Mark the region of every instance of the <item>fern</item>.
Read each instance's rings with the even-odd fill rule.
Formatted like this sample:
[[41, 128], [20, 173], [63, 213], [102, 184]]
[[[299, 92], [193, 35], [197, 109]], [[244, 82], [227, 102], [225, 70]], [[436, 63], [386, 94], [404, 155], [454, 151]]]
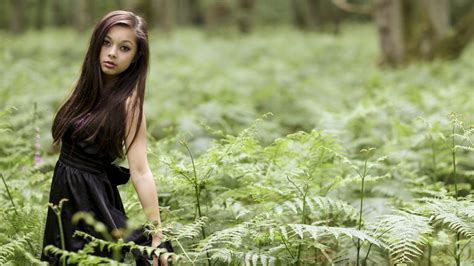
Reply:
[[[332, 199], [328, 197], [323, 197], [316, 196], [312, 197], [306, 197], [306, 205], [309, 209], [312, 216], [318, 220], [322, 220], [328, 224], [339, 224], [356, 220], [358, 214], [356, 209], [345, 202], [344, 201]], [[301, 212], [303, 208], [303, 201], [299, 198], [295, 198], [295, 199], [283, 202], [274, 208], [277, 214], [281, 214], [284, 209], [288, 209], [296, 214]]]
[[254, 266], [263, 265], [261, 266], [274, 265], [278, 260], [273, 256], [265, 254], [261, 254], [254, 252], [244, 252], [237, 250], [233, 250], [225, 248], [216, 250], [211, 257], [211, 259], [220, 262], [224, 263], [228, 265], [234, 262], [240, 263], [242, 265], [250, 265]]
[[[322, 226], [302, 224], [289, 224], [285, 227], [289, 227], [300, 239], [305, 239], [305, 234], [309, 234], [312, 240], [319, 241], [323, 237], [328, 236], [332, 236], [336, 238], [336, 239], [342, 236], [346, 236], [350, 238], [360, 239], [361, 240], [382, 248], [387, 246], [384, 243], [375, 238], [370, 235], [370, 233], [352, 228], [336, 227]], [[286, 232], [287, 229], [281, 228], [282, 232]]]
[[427, 242], [427, 235], [431, 233], [432, 229], [429, 223], [429, 219], [425, 217], [400, 211], [398, 213], [390, 215], [385, 215], [379, 218], [375, 224], [369, 227], [374, 228], [373, 235], [379, 235], [389, 250], [394, 263], [412, 263], [415, 258], [419, 257], [424, 253], [421, 249]]
[[474, 237], [474, 201], [469, 198], [456, 200], [451, 198], [447, 198], [437, 199], [431, 198], [433, 199], [425, 199], [426, 204], [427, 203], [426, 207], [430, 212], [432, 216], [433, 221], [436, 223], [445, 225], [455, 233], [459, 233], [465, 237], [473, 239]]
[[[177, 240], [181, 239], [186, 238], [192, 239], [196, 237], [200, 234], [201, 230], [205, 225], [209, 219], [206, 217], [202, 217], [196, 219], [194, 223], [185, 225], [178, 223], [174, 222], [167, 225], [161, 229], [166, 236], [168, 238], [172, 240]], [[145, 233], [152, 233], [158, 229], [153, 227], [151, 231], [145, 231]]]
[[87, 253], [82, 250], [75, 252], [63, 250], [51, 245], [45, 246], [45, 252], [50, 255], [57, 257], [59, 257], [60, 262], [64, 262], [68, 264], [72, 264], [72, 263], [80, 265], [127, 265], [108, 258], [96, 256]]
[[24, 236], [16, 239], [12, 239], [9, 243], [4, 244], [0, 246], [0, 264], [3, 265], [10, 261], [11, 258], [15, 256], [15, 254], [19, 251], [23, 251], [29, 240], [28, 236]]
[[[166, 249], [159, 248], [155, 248], [148, 246], [144, 246], [138, 245], [133, 242], [125, 242], [121, 239], [115, 242], [110, 242], [102, 239], [96, 238], [84, 232], [76, 231], [74, 236], [78, 236], [83, 238], [89, 241], [87, 246], [93, 248], [98, 247], [102, 250], [106, 249], [109, 251], [116, 252], [121, 251], [125, 251], [129, 253], [134, 250], [138, 251], [142, 254], [151, 257], [152, 255], [159, 256], [162, 252], [167, 257], [174, 258], [173, 254], [167, 253]], [[85, 248], [85, 252], [83, 253], [88, 253]]]

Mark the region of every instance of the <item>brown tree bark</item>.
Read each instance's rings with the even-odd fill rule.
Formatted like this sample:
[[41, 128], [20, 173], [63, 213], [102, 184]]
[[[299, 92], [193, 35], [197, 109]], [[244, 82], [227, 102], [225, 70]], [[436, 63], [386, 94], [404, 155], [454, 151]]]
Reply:
[[151, 10], [153, 10], [153, 17], [152, 21], [154, 22], [149, 22], [149, 24], [151, 24], [161, 29], [166, 32], [171, 32], [173, 23], [173, 14], [174, 12], [172, 4], [173, 4], [173, 1], [169, 0], [152, 0], [151, 6]]
[[292, 10], [294, 15], [294, 22], [297, 27], [301, 29], [305, 29], [309, 28], [311, 23], [309, 19], [308, 9], [306, 7], [306, 3], [301, 0], [292, 0], [291, 3]]
[[430, 60], [436, 58], [448, 58], [453, 59], [458, 57], [466, 46], [474, 38], [474, 6], [471, 6], [469, 11], [461, 18], [454, 28], [451, 27], [450, 8], [450, 4], [449, 0], [375, 0], [374, 5], [370, 7], [353, 5], [345, 0], [332, 0], [336, 5], [342, 9], [359, 13], [363, 13], [369, 11], [373, 16], [376, 27], [378, 32], [381, 51], [381, 58], [380, 63], [393, 66], [413, 61], [422, 60]]
[[10, 30], [14, 33], [17, 34], [23, 32], [25, 29], [24, 5], [24, 4], [23, 0], [11, 0], [12, 13], [11, 14]]
[[253, 12], [255, 5], [256, 0], [239, 0], [238, 3], [239, 10], [239, 14], [237, 20], [237, 24], [240, 32], [243, 33], [250, 33], [253, 27]]
[[402, 9], [401, 0], [375, 0], [374, 18], [379, 36], [379, 42], [382, 53], [380, 60], [380, 64], [396, 65], [401, 63], [404, 61], [405, 51], [403, 31]]
[[189, 1], [190, 17], [190, 21], [192, 24], [199, 25], [203, 25], [204, 23], [204, 12], [202, 7], [202, 3], [198, 0], [187, 0]]
[[216, 1], [206, 6], [205, 17], [205, 25], [208, 30], [215, 30], [220, 27], [225, 26], [232, 25], [233, 21], [232, 16], [232, 9], [228, 1]]
[[60, 0], [53, 0], [52, 2], [53, 20], [53, 24], [56, 26], [64, 26], [65, 24], [65, 18], [62, 6], [62, 1]]
[[38, 2], [36, 8], [36, 16], [34, 26], [36, 30], [41, 30], [44, 28], [45, 20], [45, 8], [46, 0], [38, 0]]
[[438, 42], [434, 49], [436, 55], [441, 58], [450, 59], [455, 59], [459, 57], [466, 46], [471, 42], [474, 37], [474, 7], [471, 7], [467, 14], [462, 17], [451, 32], [453, 32], [443, 39]]
[[76, 0], [76, 4], [75, 23], [75, 27], [77, 30], [81, 32], [85, 30], [88, 26], [89, 21], [92, 19], [90, 16], [88, 1], [86, 0]]

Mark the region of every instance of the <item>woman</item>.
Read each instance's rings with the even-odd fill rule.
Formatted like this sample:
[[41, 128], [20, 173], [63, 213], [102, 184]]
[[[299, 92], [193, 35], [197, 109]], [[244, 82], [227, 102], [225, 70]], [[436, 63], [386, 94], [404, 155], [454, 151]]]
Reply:
[[[87, 241], [79, 237], [73, 237], [74, 230], [78, 230], [100, 237], [92, 228], [84, 223], [71, 223], [72, 216], [79, 211], [91, 212], [96, 219], [105, 224], [110, 233], [126, 227], [127, 218], [116, 185], [125, 183], [130, 175], [142, 206], [148, 219], [157, 226], [161, 226], [157, 193], [154, 180], [148, 164], [146, 150], [146, 126], [143, 106], [146, 78], [149, 61], [149, 49], [146, 25], [143, 19], [131, 12], [123, 11], [113, 11], [103, 17], [95, 27], [83, 64], [80, 77], [72, 94], [57, 112], [52, 128], [52, 135], [55, 143], [61, 142], [61, 151], [53, 176], [49, 202], [56, 204], [63, 198], [67, 199], [61, 213], [66, 249], [74, 252], [84, 247]], [[48, 245], [61, 246], [60, 234], [58, 220], [53, 211], [49, 208], [46, 223], [43, 248]], [[144, 245], [149, 244], [153, 247], [160, 245], [162, 237], [161, 233], [154, 234], [151, 239], [144, 237], [141, 230], [137, 230], [124, 240]], [[113, 160], [126, 157], [130, 168], [130, 173], [112, 164]], [[41, 259], [58, 265], [58, 258], [44, 253]], [[137, 264], [148, 264], [147, 259], [136, 254]], [[96, 255], [111, 256], [97, 251]], [[155, 256], [154, 265], [158, 262]]]

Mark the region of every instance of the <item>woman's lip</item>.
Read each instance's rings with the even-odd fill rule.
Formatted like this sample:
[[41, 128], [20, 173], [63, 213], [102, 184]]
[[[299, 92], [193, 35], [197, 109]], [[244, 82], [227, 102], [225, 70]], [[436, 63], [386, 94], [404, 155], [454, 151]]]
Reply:
[[116, 65], [114, 63], [107, 61], [105, 61], [104, 64], [107, 68], [114, 68]]

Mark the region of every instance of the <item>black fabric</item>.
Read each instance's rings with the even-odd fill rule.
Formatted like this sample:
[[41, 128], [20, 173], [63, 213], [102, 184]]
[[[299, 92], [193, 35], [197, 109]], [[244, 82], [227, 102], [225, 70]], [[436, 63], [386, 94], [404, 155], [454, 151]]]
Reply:
[[[65, 198], [69, 200], [64, 203], [61, 214], [66, 250], [76, 251], [82, 248], [88, 242], [80, 237], [72, 237], [76, 230], [83, 231], [96, 237], [103, 238], [103, 236], [94, 231], [91, 227], [82, 222], [73, 225], [71, 220], [74, 214], [79, 211], [88, 212], [94, 215], [95, 219], [105, 224], [109, 231], [126, 227], [127, 217], [116, 185], [127, 183], [130, 176], [128, 169], [112, 165], [113, 158], [99, 151], [93, 143], [83, 142], [76, 143], [65, 136], [62, 142], [61, 152], [53, 173], [49, 202], [57, 205], [61, 199]], [[61, 246], [60, 234], [57, 217], [52, 209], [48, 208], [43, 245], [43, 249], [48, 245]], [[151, 245], [151, 238], [144, 236], [142, 228], [132, 232], [125, 240], [134, 242], [141, 245]], [[41, 260], [47, 261], [52, 265], [59, 265], [58, 258], [43, 254]], [[149, 265], [147, 259], [138, 253], [134, 253], [137, 265]], [[105, 256], [112, 256], [104, 252], [97, 251], [94, 255]]]

